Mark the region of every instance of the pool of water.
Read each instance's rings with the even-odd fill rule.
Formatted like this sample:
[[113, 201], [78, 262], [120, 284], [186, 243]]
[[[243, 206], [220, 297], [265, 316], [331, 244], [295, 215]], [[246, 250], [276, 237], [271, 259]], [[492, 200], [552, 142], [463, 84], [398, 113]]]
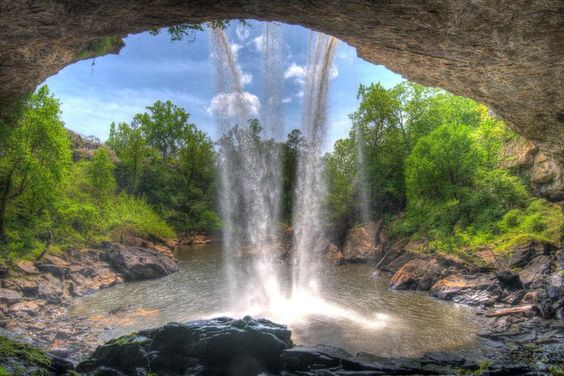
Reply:
[[[311, 296], [306, 294], [291, 300], [281, 300], [277, 310], [264, 318], [287, 325], [293, 331], [292, 338], [295, 343], [304, 345], [329, 344], [343, 348], [352, 353], [363, 351], [385, 356], [416, 356], [429, 351], [450, 351], [476, 348], [477, 342], [475, 334], [481, 325], [472, 309], [465, 306], [435, 300], [422, 293], [412, 292], [388, 291], [386, 278], [373, 278], [374, 266], [355, 264], [339, 266], [327, 266], [324, 270], [320, 295]], [[236, 312], [227, 296], [228, 289], [223, 266], [223, 254], [219, 245], [180, 248], [177, 254], [180, 264], [180, 271], [160, 279], [122, 284], [74, 301], [70, 311], [70, 315], [86, 317], [94, 328], [99, 329], [101, 341], [140, 329], [159, 326], [172, 321], [180, 322], [224, 315], [239, 316], [244, 314], [239, 307]], [[282, 278], [282, 291], [288, 291], [289, 278]], [[289, 309], [290, 305], [297, 305], [297, 309]]]

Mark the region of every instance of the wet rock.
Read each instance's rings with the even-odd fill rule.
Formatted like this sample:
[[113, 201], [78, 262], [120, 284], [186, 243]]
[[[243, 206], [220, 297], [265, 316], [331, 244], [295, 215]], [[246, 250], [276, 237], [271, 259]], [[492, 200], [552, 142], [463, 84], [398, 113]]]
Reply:
[[440, 280], [431, 287], [430, 294], [434, 297], [445, 300], [451, 300], [458, 303], [473, 305], [483, 305], [488, 306], [492, 305], [500, 300], [503, 293], [498, 280], [495, 276], [487, 274], [479, 274], [475, 275], [452, 275]]
[[22, 294], [16, 291], [9, 289], [4, 288], [0, 288], [0, 303], [3, 303], [9, 305], [15, 303], [19, 301], [23, 298]]
[[526, 290], [519, 290], [510, 293], [502, 298], [502, 302], [506, 304], [512, 305], [516, 305], [520, 303], [523, 299], [527, 293]]
[[5, 278], [9, 276], [10, 272], [8, 267], [2, 263], [0, 263], [0, 278]]
[[63, 286], [61, 280], [56, 278], [49, 274], [44, 274], [37, 282], [38, 293], [37, 291], [38, 297], [46, 300], [50, 303], [54, 304], [58, 304], [62, 303], [64, 297], [63, 292]]
[[153, 279], [167, 275], [178, 270], [178, 265], [174, 259], [150, 249], [134, 246], [127, 246], [113, 243], [108, 256], [109, 261], [114, 268], [123, 275], [125, 279], [130, 281], [135, 280]]
[[163, 254], [171, 258], [175, 257], [174, 256], [171, 250], [166, 244], [164, 239], [156, 238], [154, 239], [159, 242], [157, 243], [145, 239], [137, 237], [129, 236], [123, 240], [122, 244], [130, 246], [135, 246], [144, 248], [148, 248]]
[[36, 276], [32, 278], [23, 278], [25, 277], [13, 278], [7, 279], [2, 281], [2, 286], [11, 289], [16, 290], [20, 292], [27, 297], [36, 297], [38, 293], [38, 287], [37, 280], [40, 278]]
[[14, 265], [17, 270], [26, 274], [39, 274], [39, 271], [31, 261], [23, 260], [18, 260], [20, 261], [16, 261]]
[[190, 232], [185, 234], [184, 234], [179, 242], [182, 245], [200, 245], [207, 244], [211, 243], [211, 239], [209, 239], [206, 235], [199, 233]]
[[82, 296], [98, 290], [110, 287], [122, 282], [124, 281], [119, 275], [109, 268], [107, 263], [97, 262], [89, 265], [88, 273], [84, 273], [84, 269], [76, 273], [72, 273], [68, 276], [69, 284], [69, 292], [74, 296]]
[[294, 371], [298, 370], [303, 371], [322, 368], [330, 368], [340, 366], [342, 358], [352, 358], [352, 355], [345, 351], [336, 347], [324, 345], [318, 345], [313, 347], [303, 346], [299, 346], [284, 350], [281, 357], [285, 370]]
[[515, 290], [522, 289], [523, 285], [518, 274], [508, 270], [496, 272], [496, 276], [501, 285], [502, 288], [508, 290]]
[[383, 230], [383, 221], [379, 221], [376, 223], [371, 223], [366, 225], [353, 228], [348, 231], [342, 252], [345, 260], [348, 262], [363, 262], [376, 261], [376, 254], [380, 237]]
[[455, 367], [461, 367], [465, 362], [465, 358], [460, 355], [451, 353], [439, 352], [429, 352], [424, 354], [423, 358], [431, 362], [439, 364], [446, 364], [451, 365]]
[[459, 267], [455, 263], [444, 260], [440, 260], [436, 258], [416, 258], [405, 263], [390, 279], [388, 285], [390, 289], [403, 290], [417, 290], [426, 291], [430, 289], [436, 281], [458, 271]]
[[43, 259], [35, 264], [36, 268], [43, 272], [50, 273], [56, 276], [60, 277], [64, 277], [68, 273], [70, 268], [70, 264], [66, 261], [56, 256], [51, 255], [47, 255], [42, 258]]
[[509, 268], [521, 268], [525, 266], [536, 256], [547, 254], [550, 246], [545, 243], [537, 242], [531, 242], [531, 243], [517, 247], [512, 250], [511, 255], [509, 259]]
[[21, 316], [22, 314], [26, 314], [32, 316], [37, 315], [40, 310], [46, 303], [45, 301], [41, 300], [33, 300], [29, 301], [22, 301], [14, 304], [9, 307], [8, 312], [13, 315], [17, 316]]
[[98, 348], [88, 359], [80, 364], [77, 369], [82, 372], [91, 372], [103, 366], [112, 368], [118, 371], [131, 374], [138, 368], [145, 368], [149, 359], [152, 372], [165, 371], [174, 374], [182, 374], [195, 367], [218, 368], [235, 370], [237, 375], [242, 374], [239, 370], [253, 368], [252, 372], [245, 374], [255, 374], [267, 370], [278, 370], [280, 366], [280, 354], [293, 345], [290, 339], [291, 333], [285, 326], [276, 324], [266, 320], [255, 320], [249, 317], [239, 320], [224, 318], [189, 322], [185, 324], [171, 323], [160, 328], [140, 331], [136, 334], [115, 339]]
[[323, 261], [329, 264], [334, 265], [342, 265], [345, 261], [344, 257], [341, 251], [337, 246], [330, 242], [326, 240], [318, 247], [315, 251], [320, 257]]
[[547, 277], [550, 273], [552, 268], [552, 258], [549, 256], [541, 255], [536, 257], [535, 257], [519, 272], [519, 276], [525, 288], [535, 288], [542, 287], [547, 281]]

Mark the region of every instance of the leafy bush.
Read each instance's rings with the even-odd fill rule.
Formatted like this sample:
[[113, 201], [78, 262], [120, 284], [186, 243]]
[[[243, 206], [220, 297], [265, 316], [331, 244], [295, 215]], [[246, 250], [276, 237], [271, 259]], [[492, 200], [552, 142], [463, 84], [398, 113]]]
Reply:
[[482, 157], [486, 154], [471, 128], [460, 126], [442, 126], [419, 140], [406, 162], [406, 183], [408, 195], [408, 205], [406, 215], [394, 223], [393, 232], [397, 235], [407, 236], [415, 240], [427, 240], [432, 250], [442, 252], [455, 253], [467, 259], [473, 256], [467, 252], [484, 247], [504, 251], [531, 241], [541, 241], [559, 245], [563, 231], [564, 217], [560, 209], [541, 199], [531, 199], [524, 185], [518, 178], [499, 168], [491, 167], [490, 159]]
[[175, 232], [144, 200], [136, 198], [124, 193], [120, 193], [107, 208], [106, 216], [108, 223], [108, 229], [114, 234], [123, 234], [124, 231], [136, 234], [140, 236], [153, 235], [159, 236], [165, 238], [171, 238], [175, 236]]

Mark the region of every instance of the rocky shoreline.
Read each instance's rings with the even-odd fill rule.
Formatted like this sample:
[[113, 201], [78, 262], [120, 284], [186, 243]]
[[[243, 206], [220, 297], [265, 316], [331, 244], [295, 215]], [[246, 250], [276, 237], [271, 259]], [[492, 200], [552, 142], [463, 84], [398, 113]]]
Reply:
[[[281, 375], [317, 375], [444, 374], [481, 372], [486, 370], [489, 375], [544, 374], [564, 368], [564, 339], [562, 271], [563, 251], [545, 244], [532, 243], [514, 250], [511, 256], [503, 260], [491, 258], [491, 262], [476, 267], [452, 257], [423, 254], [411, 245], [390, 244], [381, 223], [352, 229], [341, 249], [328, 242], [320, 248], [330, 263], [369, 263], [375, 266], [374, 278], [388, 278], [389, 289], [426, 291], [433, 297], [473, 306], [477, 315], [483, 315], [487, 324], [479, 335], [485, 351], [478, 355], [469, 352], [424, 354], [421, 358], [383, 358], [363, 353], [353, 356], [340, 349], [327, 346], [304, 347], [289, 345], [276, 353], [281, 360], [273, 369]], [[146, 373], [132, 373], [117, 366], [113, 368], [111, 357], [114, 351], [133, 351], [128, 345], [132, 339], [138, 349], [137, 334], [113, 340], [93, 351], [101, 342], [90, 322], [68, 315], [67, 308], [72, 299], [124, 282], [161, 277], [179, 269], [171, 251], [176, 243], [159, 239], [126, 238], [121, 244], [109, 243], [98, 249], [87, 249], [68, 253], [59, 257], [50, 255], [35, 263], [18, 262], [8, 276], [0, 280], [0, 300], [1, 324], [6, 332], [28, 340], [48, 351], [58, 364], [77, 365], [61, 360], [68, 358], [78, 360], [91, 353], [89, 360], [77, 368], [87, 373], [101, 367], [104, 375], [147, 374], [155, 370], [142, 364], [135, 365]], [[271, 325], [282, 327], [265, 321], [225, 319], [170, 325], [142, 334], [148, 336], [155, 331], [164, 330], [171, 325], [204, 326], [196, 332], [216, 331], [218, 325], [222, 328], [217, 336], [223, 339], [222, 329], [233, 334], [233, 325], [244, 332], [248, 326], [264, 329], [272, 335]], [[208, 355], [203, 354], [190, 361], [190, 374], [224, 374], [226, 363], [210, 367]], [[190, 344], [178, 351], [176, 342], [167, 357], [184, 356], [176, 353], [198, 345]], [[236, 336], [237, 342], [227, 342], [236, 347], [254, 345]], [[191, 235], [186, 242], [200, 242], [206, 239]], [[145, 349], [144, 361], [156, 349]], [[165, 366], [158, 374], [173, 375]], [[250, 363], [263, 364], [263, 358]], [[193, 337], [177, 341], [195, 341]]]
[[5, 270], [0, 281], [0, 333], [15, 338], [25, 339], [30, 343], [40, 347], [59, 357], [77, 359], [92, 351], [100, 341], [88, 322], [68, 315], [68, 308], [72, 300], [121, 283], [162, 277], [178, 270], [178, 265], [172, 251], [177, 242], [163, 239], [144, 239], [129, 237], [118, 243], [106, 243], [95, 249], [84, 249], [67, 252], [57, 256], [47, 255], [37, 262], [17, 261], [9, 270]]
[[[312, 376], [381, 375], [559, 375], [562, 370], [561, 342], [542, 342], [533, 347], [499, 348], [492, 347], [481, 354], [430, 352], [416, 358], [385, 358], [366, 353], [351, 354], [340, 348], [325, 345], [301, 346], [293, 344], [290, 330], [285, 326], [267, 320], [248, 317], [237, 319], [222, 317], [209, 320], [201, 320], [184, 323], [170, 323], [162, 327], [144, 330], [114, 339], [99, 347], [87, 358], [76, 366], [56, 358], [42, 369], [49, 375], [67, 375], [72, 371], [84, 375], [151, 375], [168, 376], [185, 375], [218, 376], [279, 375], [283, 376], [306, 375]], [[37, 370], [36, 360], [28, 359], [10, 359], [3, 363]]]

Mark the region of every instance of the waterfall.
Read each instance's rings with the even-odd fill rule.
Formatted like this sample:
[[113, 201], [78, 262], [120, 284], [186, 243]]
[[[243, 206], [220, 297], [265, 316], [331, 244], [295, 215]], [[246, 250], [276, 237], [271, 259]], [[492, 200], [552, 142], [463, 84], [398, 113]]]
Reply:
[[[217, 97], [229, 98], [229, 116], [215, 115], [224, 138], [220, 141], [220, 204], [224, 227], [223, 242], [225, 266], [233, 301], [246, 308], [255, 307], [260, 311], [269, 305], [271, 296], [279, 294], [278, 276], [274, 267], [275, 248], [277, 244], [282, 193], [281, 162], [279, 146], [262, 139], [262, 133], [272, 137], [281, 131], [281, 92], [283, 76], [281, 67], [277, 69], [276, 64], [281, 64], [281, 33], [278, 26], [268, 24], [265, 29], [264, 84], [263, 94], [268, 113], [262, 112], [262, 131], [258, 125], [246, 102], [249, 96], [244, 90], [241, 70], [238, 65], [236, 56], [224, 31], [217, 28], [211, 30], [213, 52], [212, 57], [216, 72]], [[249, 257], [251, 262], [237, 263], [236, 257]]]
[[294, 235], [295, 239], [294, 252], [293, 291], [309, 290], [316, 290], [318, 282], [319, 260], [318, 248], [323, 244], [325, 224], [323, 220], [322, 206], [326, 191], [322, 150], [326, 132], [327, 98], [332, 63], [337, 43], [334, 37], [316, 33], [314, 40], [310, 38], [310, 44], [304, 93], [304, 104], [302, 118], [302, 129], [304, 136], [304, 144], [298, 153], [297, 178], [293, 219]]
[[369, 328], [379, 328], [383, 325], [381, 317], [369, 317], [324, 300], [320, 290], [320, 248], [324, 247], [323, 203], [326, 191], [322, 152], [326, 129], [327, 99], [332, 63], [337, 43], [336, 39], [322, 34], [312, 34], [307, 65], [302, 122], [304, 142], [298, 153], [298, 160], [294, 203], [294, 250], [290, 276], [279, 260], [281, 245], [278, 236], [280, 225], [282, 190], [281, 163], [280, 136], [283, 130], [282, 107], [283, 79], [281, 30], [278, 24], [268, 23], [263, 30], [263, 105], [261, 113], [261, 128], [254, 119], [256, 108], [250, 107], [248, 102], [252, 95], [244, 91], [243, 75], [237, 61], [237, 57], [222, 29], [211, 29], [212, 54], [217, 90], [216, 97], [225, 112], [214, 114], [223, 137], [219, 140], [220, 188], [220, 204], [223, 223], [223, 241], [225, 274], [228, 280], [230, 301], [227, 307], [228, 311], [214, 314], [234, 316], [251, 315], [302, 325], [311, 317], [322, 316], [332, 319], [347, 320]]

